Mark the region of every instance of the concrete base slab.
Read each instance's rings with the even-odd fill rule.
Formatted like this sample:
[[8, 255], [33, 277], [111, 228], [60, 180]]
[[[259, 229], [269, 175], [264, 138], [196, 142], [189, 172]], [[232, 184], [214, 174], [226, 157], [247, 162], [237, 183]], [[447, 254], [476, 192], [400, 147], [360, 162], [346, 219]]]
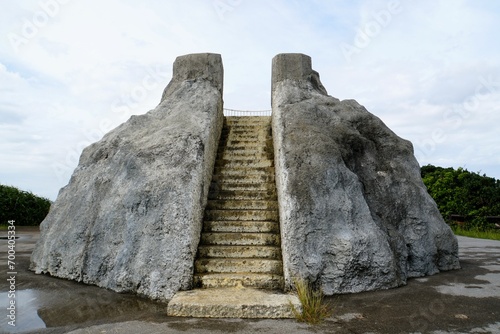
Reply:
[[169, 303], [167, 311], [169, 316], [211, 318], [295, 318], [292, 307], [301, 312], [302, 308], [301, 304], [296, 295], [279, 293], [271, 291], [240, 287], [234, 288], [200, 289], [188, 291], [178, 292]]

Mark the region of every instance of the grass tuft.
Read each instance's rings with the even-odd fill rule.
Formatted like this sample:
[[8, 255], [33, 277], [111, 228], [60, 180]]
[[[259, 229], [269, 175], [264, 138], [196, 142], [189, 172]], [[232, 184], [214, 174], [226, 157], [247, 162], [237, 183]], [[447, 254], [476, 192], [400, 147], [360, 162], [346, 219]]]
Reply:
[[496, 240], [500, 240], [500, 231], [492, 229], [486, 230], [481, 229], [477, 228], [463, 228], [459, 226], [455, 225], [450, 226], [452, 227], [453, 232], [457, 235], [475, 238], [486, 239]]
[[292, 310], [296, 318], [300, 322], [304, 322], [312, 325], [321, 323], [324, 319], [329, 317], [333, 312], [332, 308], [327, 304], [324, 301], [322, 292], [318, 290], [314, 290], [309, 283], [302, 279], [294, 279], [294, 285], [299, 299], [302, 305], [302, 313], [292, 305]]

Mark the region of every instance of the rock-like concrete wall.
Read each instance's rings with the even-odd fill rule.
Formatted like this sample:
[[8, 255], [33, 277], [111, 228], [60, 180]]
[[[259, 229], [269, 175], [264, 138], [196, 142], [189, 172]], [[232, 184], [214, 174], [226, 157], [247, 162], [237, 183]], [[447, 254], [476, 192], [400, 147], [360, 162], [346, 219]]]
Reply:
[[320, 287], [325, 294], [356, 292], [400, 286], [406, 283], [407, 278], [434, 274], [440, 271], [459, 268], [457, 241], [449, 227], [445, 224], [434, 202], [427, 192], [421, 179], [419, 165], [414, 157], [412, 144], [396, 135], [379, 119], [353, 100], [340, 101], [328, 95], [320, 81], [318, 73], [312, 70], [310, 57], [302, 54], [279, 54], [273, 60], [272, 99], [272, 121], [285, 279], [289, 287], [295, 277], [304, 278]]
[[160, 104], [153, 110], [143, 115], [135, 116], [109, 133], [101, 140], [85, 149], [68, 185], [62, 188], [47, 217], [41, 225], [41, 236], [32, 255], [31, 269], [37, 272], [97, 285], [117, 291], [134, 292], [157, 300], [168, 300], [179, 290], [191, 288], [193, 265], [201, 232], [204, 208], [210, 183], [223, 121], [223, 104], [222, 100], [223, 70], [221, 56], [216, 54], [192, 54], [177, 58], [174, 64], [173, 78], [165, 90]]

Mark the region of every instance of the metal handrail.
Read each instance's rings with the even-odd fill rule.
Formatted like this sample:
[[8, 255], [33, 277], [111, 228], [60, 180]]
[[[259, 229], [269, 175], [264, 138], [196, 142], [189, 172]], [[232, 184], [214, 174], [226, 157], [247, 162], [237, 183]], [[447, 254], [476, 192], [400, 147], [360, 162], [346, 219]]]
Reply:
[[260, 110], [258, 111], [240, 110], [233, 109], [223, 108], [224, 116], [271, 116], [272, 110]]

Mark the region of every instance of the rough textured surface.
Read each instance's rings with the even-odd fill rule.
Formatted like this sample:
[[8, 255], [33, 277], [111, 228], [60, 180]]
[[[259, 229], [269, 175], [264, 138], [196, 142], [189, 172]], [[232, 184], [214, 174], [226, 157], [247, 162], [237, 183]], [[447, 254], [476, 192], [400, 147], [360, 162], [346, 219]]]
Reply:
[[310, 57], [300, 54], [280, 54], [273, 59], [273, 89], [272, 96], [274, 145], [285, 279], [289, 286], [293, 277], [302, 277], [318, 285], [326, 295], [395, 287], [406, 283], [407, 278], [434, 274], [440, 271], [459, 268], [457, 240], [442, 218], [435, 203], [428, 194], [420, 176], [419, 165], [414, 157], [411, 143], [398, 137], [380, 120], [355, 101], [342, 101], [327, 95], [317, 73], [312, 70]]
[[154, 299], [169, 300], [179, 289], [188, 289], [192, 286], [193, 266], [201, 231], [203, 216], [223, 120], [222, 107], [222, 82], [223, 70], [220, 54], [193, 54], [176, 58], [174, 65], [174, 75], [157, 108], [141, 116], [135, 116], [109, 133], [101, 140], [85, 149], [68, 185], [62, 189], [48, 216], [41, 225], [41, 236], [32, 255], [31, 269], [37, 272], [97, 285], [117, 291], [131, 291]]
[[301, 313], [302, 307], [300, 302], [296, 296], [288, 294], [276, 293], [268, 291], [240, 287], [238, 288], [200, 289], [196, 290], [180, 292], [175, 295], [173, 299], [169, 302], [167, 312], [169, 316], [199, 317], [214, 318], [294, 318], [294, 314], [292, 308], [292, 304], [296, 311]]

